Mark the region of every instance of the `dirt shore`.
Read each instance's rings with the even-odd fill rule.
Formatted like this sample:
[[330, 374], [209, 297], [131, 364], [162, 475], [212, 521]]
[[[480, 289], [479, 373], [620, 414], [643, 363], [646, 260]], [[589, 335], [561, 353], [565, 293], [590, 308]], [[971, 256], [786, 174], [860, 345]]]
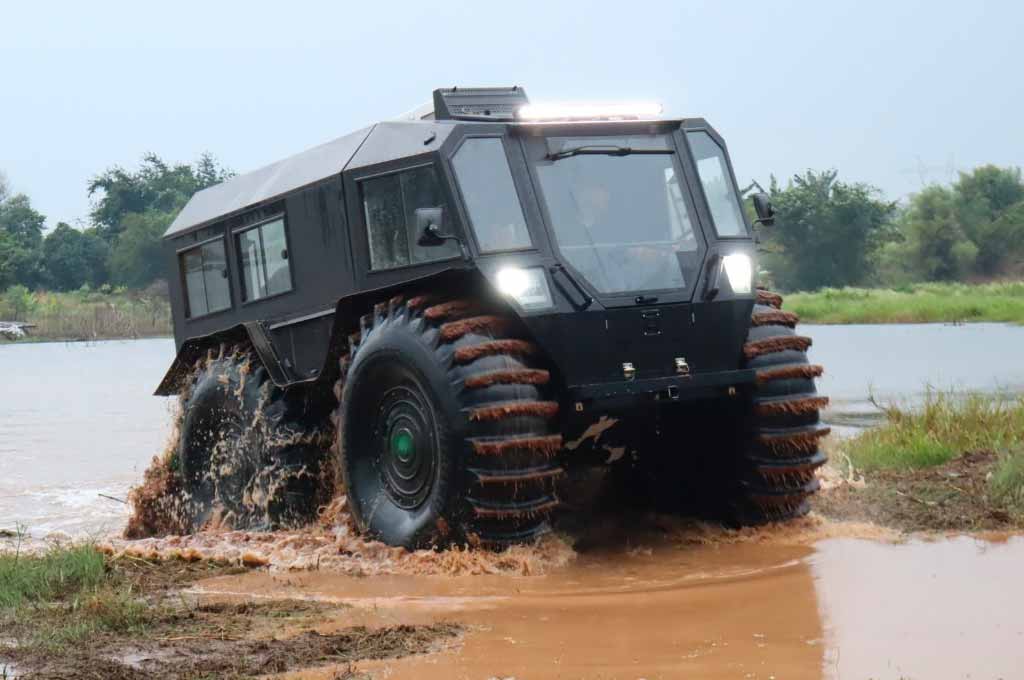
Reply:
[[907, 533], [934, 532], [1024, 531], [1024, 515], [992, 498], [988, 481], [998, 462], [998, 455], [992, 451], [967, 452], [942, 465], [904, 470], [896, 469], [857, 473], [853, 479], [844, 479], [834, 470], [825, 470], [824, 490], [812, 500], [813, 509], [829, 520], [845, 522], [865, 522]]

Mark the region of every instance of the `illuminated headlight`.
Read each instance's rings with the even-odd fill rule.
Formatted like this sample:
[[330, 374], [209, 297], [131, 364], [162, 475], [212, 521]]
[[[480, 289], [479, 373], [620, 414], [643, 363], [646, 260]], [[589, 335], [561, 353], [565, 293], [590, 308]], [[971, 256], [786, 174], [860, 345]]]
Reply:
[[731, 289], [736, 294], [750, 294], [752, 287], [753, 271], [751, 258], [748, 255], [740, 253], [735, 253], [724, 256], [722, 265], [728, 278]]
[[529, 268], [507, 267], [497, 272], [496, 283], [499, 292], [511, 298], [521, 307], [526, 310], [533, 310], [549, 308], [553, 305], [545, 274], [542, 268]]

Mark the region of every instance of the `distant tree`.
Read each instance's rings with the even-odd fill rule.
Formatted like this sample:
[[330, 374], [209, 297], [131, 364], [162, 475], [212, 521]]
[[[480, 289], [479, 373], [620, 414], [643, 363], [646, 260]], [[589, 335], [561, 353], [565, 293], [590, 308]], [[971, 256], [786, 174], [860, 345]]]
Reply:
[[953, 188], [956, 195], [959, 210], [964, 214], [976, 219], [995, 220], [1006, 210], [1024, 199], [1024, 184], [1020, 168], [1004, 168], [989, 164], [976, 168], [968, 173], [961, 173]]
[[0, 172], [0, 204], [8, 198], [10, 193], [8, 181], [5, 174], [2, 172]]
[[80, 231], [62, 222], [43, 239], [43, 263], [46, 274], [47, 285], [59, 290], [75, 290], [85, 284], [96, 288], [107, 281], [107, 259], [109, 255], [109, 245], [92, 230]]
[[42, 268], [42, 233], [46, 218], [32, 208], [29, 198], [22, 193], [9, 197], [0, 203], [0, 290], [17, 283], [29, 287], [34, 287], [41, 282]]
[[841, 286], [869, 283], [872, 270], [872, 253], [881, 245], [894, 238], [890, 220], [896, 205], [880, 199], [880, 190], [864, 183], [845, 183], [837, 180], [837, 170], [818, 172], [808, 170], [805, 174], [794, 176], [783, 190], [773, 177], [770, 192], [776, 212], [776, 224], [765, 232], [768, 249], [772, 252], [765, 260], [781, 288], [810, 290], [826, 286]]
[[907, 241], [908, 264], [916, 273], [918, 278], [929, 280], [956, 280], [970, 275], [978, 255], [978, 248], [968, 237], [963, 228], [957, 208], [957, 198], [954, 190], [936, 185], [928, 187], [911, 197], [908, 207], [901, 216], [900, 228]]
[[1019, 168], [1003, 168], [992, 165], [983, 165], [967, 173], [960, 173], [958, 181], [952, 187], [956, 217], [963, 234], [974, 243], [979, 253], [974, 266], [975, 273], [985, 276], [995, 275], [1014, 252], [1019, 252], [1015, 238], [1019, 237], [1012, 224], [1000, 219], [1010, 208], [1024, 200], [1024, 185]]
[[123, 229], [112, 249], [109, 262], [111, 278], [116, 284], [136, 288], [145, 287], [163, 276], [165, 271], [164, 254], [161, 242], [161, 238], [173, 219], [175, 214], [151, 210], [144, 213], [129, 213], [122, 219]]
[[976, 268], [984, 275], [1018, 275], [1024, 272], [1024, 199], [1003, 210], [995, 219], [980, 226], [977, 231], [978, 237], [977, 245], [979, 250]]
[[125, 229], [125, 218], [131, 214], [140, 214], [152, 211], [163, 213], [176, 213], [191, 197], [195, 192], [231, 177], [232, 173], [223, 167], [209, 154], [203, 154], [194, 165], [180, 164], [169, 165], [154, 153], [148, 153], [143, 156], [139, 170], [131, 171], [115, 166], [92, 178], [88, 185], [88, 193], [95, 201], [90, 217], [99, 234], [112, 243]]

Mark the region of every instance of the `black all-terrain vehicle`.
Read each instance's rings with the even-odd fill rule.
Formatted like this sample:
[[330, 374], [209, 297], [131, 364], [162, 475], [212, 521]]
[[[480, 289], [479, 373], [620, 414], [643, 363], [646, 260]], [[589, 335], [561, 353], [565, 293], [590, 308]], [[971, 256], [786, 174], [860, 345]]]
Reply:
[[[561, 499], [562, 478], [589, 464], [611, 464], [615, 486], [666, 510], [694, 509], [738, 524], [790, 518], [806, 512], [821, 463], [819, 410], [827, 402], [814, 391], [820, 367], [807, 363], [808, 338], [795, 334], [796, 316], [780, 310], [781, 297], [755, 288], [755, 246], [722, 137], [703, 119], [662, 120], [648, 107], [531, 107], [521, 88], [436, 90], [429, 110], [367, 128], [195, 194], [165, 234], [172, 270], [171, 291], [178, 355], [157, 393], [186, 396], [178, 461], [187, 523], [196, 528], [216, 517], [238, 526], [264, 527], [308, 520], [334, 489], [322, 481], [336, 472], [355, 522], [367, 534], [394, 545], [419, 546], [457, 541], [499, 545], [531, 539], [544, 532]], [[772, 219], [767, 197], [753, 200], [760, 222]]]

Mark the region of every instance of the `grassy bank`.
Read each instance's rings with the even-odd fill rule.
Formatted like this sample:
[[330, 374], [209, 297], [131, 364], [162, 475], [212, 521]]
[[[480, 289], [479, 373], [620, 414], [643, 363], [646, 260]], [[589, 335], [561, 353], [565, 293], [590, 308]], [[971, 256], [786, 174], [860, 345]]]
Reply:
[[106, 287], [96, 290], [85, 289], [71, 292], [28, 291], [14, 287], [0, 297], [0, 321], [22, 321], [33, 326], [20, 341], [93, 340], [166, 336], [172, 333], [170, 309], [165, 294], [155, 291], [131, 291]]
[[[460, 626], [444, 623], [416, 626], [384, 626], [372, 628], [351, 625], [342, 605], [293, 600], [228, 601], [183, 593], [181, 589], [200, 579], [242, 572], [245, 568], [212, 563], [177, 561], [152, 562], [136, 558], [106, 556], [90, 545], [53, 547], [43, 554], [0, 553], [0, 679], [9, 677], [11, 668], [21, 677], [69, 680], [207, 680], [214, 678], [237, 680], [331, 664], [347, 664], [360, 659], [383, 659], [427, 652], [460, 634]], [[341, 673], [335, 677], [360, 678], [369, 676]], [[331, 633], [317, 632], [325, 625]]]
[[979, 530], [1024, 528], [1024, 398], [936, 393], [929, 393], [923, 405], [912, 410], [896, 407], [886, 408], [886, 423], [839, 444], [831, 459], [847, 480], [863, 475], [864, 486], [846, 485], [824, 494], [819, 507], [827, 515], [845, 519], [863, 519], [907, 530]]
[[1024, 324], [1024, 281], [985, 284], [933, 283], [916, 284], [894, 290], [853, 288], [832, 289], [828, 288], [811, 293], [794, 293], [786, 295], [786, 310], [796, 312], [805, 323], [838, 324], [869, 323], [1002, 322]]

